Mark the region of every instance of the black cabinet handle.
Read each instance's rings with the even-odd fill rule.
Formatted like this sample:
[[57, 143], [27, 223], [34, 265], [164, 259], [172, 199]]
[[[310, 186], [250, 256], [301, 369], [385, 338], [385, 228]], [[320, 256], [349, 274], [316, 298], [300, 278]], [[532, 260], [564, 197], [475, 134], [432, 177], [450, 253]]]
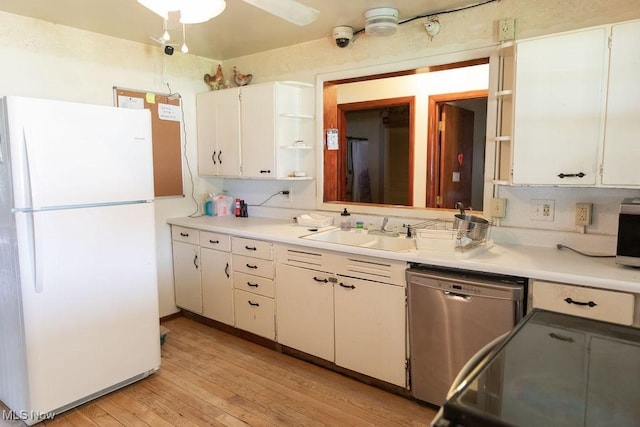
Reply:
[[260, 173], [263, 174], [270, 174], [271, 172], [271, 170], [260, 170]]
[[225, 273], [228, 279], [230, 277], [229, 270], [229, 264], [227, 261], [225, 268]]
[[247, 263], [246, 266], [248, 268], [252, 269], [256, 269], [259, 267], [255, 265], [251, 265]]
[[562, 173], [558, 174], [557, 176], [562, 179], [564, 178], [575, 177], [582, 178], [587, 175], [586, 174], [582, 172], [578, 172], [580, 173], [572, 173], [568, 174]]
[[184, 237], [188, 237], [189, 235], [188, 233], [180, 232], [180, 236]]
[[247, 282], [247, 285], [250, 287], [254, 287], [256, 288], [260, 286], [256, 283]]
[[198, 257], [199, 256], [195, 255], [193, 261], [193, 263], [196, 269], [198, 269], [199, 268], [198, 263]]
[[594, 307], [598, 305], [595, 302], [591, 301], [586, 302], [574, 301], [572, 298], [568, 297], [564, 299], [565, 303], [583, 306]]
[[212, 157], [211, 157], [214, 164], [214, 165], [217, 164], [216, 159], [216, 152], [218, 151], [214, 151]]
[[344, 288], [353, 289], [355, 289], [355, 286], [353, 285], [349, 285], [345, 284], [342, 282], [340, 282], [339, 285]]
[[259, 307], [259, 303], [255, 303], [249, 300], [249, 302], [248, 300], [249, 305], [256, 307]]
[[218, 160], [219, 164], [222, 164], [221, 155], [221, 149], [218, 153]]
[[325, 278], [326, 279], [321, 279], [317, 277], [313, 277], [313, 280], [317, 282], [323, 283], [327, 283], [329, 281]]
[[219, 240], [210, 240], [208, 241], [212, 244], [218, 244], [220, 243]]
[[258, 249], [255, 247], [245, 246], [245, 249], [248, 250], [252, 251], [256, 251]]

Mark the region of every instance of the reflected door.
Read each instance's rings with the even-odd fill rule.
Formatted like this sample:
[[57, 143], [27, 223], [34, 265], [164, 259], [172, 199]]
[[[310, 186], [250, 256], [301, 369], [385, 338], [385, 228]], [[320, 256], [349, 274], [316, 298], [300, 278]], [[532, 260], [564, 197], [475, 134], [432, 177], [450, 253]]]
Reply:
[[448, 208], [454, 208], [457, 201], [461, 201], [468, 208], [471, 204], [474, 118], [474, 112], [448, 104], [443, 104], [441, 110], [440, 123], [439, 154], [440, 169], [439, 178], [439, 207]]

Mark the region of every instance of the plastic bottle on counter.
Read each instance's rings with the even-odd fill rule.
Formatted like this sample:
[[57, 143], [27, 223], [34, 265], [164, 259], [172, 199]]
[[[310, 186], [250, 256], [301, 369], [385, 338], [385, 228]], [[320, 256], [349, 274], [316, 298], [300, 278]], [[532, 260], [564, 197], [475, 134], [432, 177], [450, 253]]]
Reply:
[[215, 212], [214, 211], [214, 195], [211, 193], [209, 193], [204, 205], [204, 209], [205, 215], [210, 216], [214, 216]]
[[235, 201], [235, 215], [236, 217], [240, 217], [241, 215], [241, 207], [240, 198], [236, 198]]
[[346, 231], [350, 230], [351, 226], [350, 214], [345, 207], [344, 210], [341, 214], [340, 227], [341, 230], [345, 230]]

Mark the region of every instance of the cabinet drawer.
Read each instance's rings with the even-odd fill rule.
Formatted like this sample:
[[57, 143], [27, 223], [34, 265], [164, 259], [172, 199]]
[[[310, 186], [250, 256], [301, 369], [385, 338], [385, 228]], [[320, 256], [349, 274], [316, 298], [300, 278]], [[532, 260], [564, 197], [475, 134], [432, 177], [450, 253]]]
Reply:
[[405, 274], [407, 266], [406, 262], [387, 259], [359, 256], [355, 256], [346, 254], [337, 259], [337, 273], [341, 275], [360, 278], [390, 284], [406, 287], [406, 282]]
[[172, 240], [177, 241], [198, 245], [199, 243], [199, 234], [198, 230], [179, 226], [172, 226], [171, 231], [172, 229]]
[[217, 233], [212, 232], [200, 231], [199, 237], [201, 246], [226, 252], [230, 252], [231, 245], [230, 240], [230, 236], [228, 235]]
[[273, 256], [272, 243], [270, 242], [236, 237], [232, 237], [232, 252], [235, 254], [244, 255], [267, 260], [273, 260]]
[[274, 279], [274, 265], [273, 261], [264, 260], [250, 257], [233, 254], [232, 261], [234, 271], [262, 277], [270, 279]]
[[236, 272], [233, 277], [234, 288], [260, 295], [266, 296], [272, 298], [274, 297], [274, 280], [244, 273]]
[[236, 289], [234, 291], [234, 303], [236, 326], [238, 328], [275, 341], [275, 319], [274, 300], [270, 298]]
[[633, 321], [634, 307], [634, 294], [597, 289], [540, 281], [532, 281], [532, 307], [588, 318], [626, 325], [631, 325]]

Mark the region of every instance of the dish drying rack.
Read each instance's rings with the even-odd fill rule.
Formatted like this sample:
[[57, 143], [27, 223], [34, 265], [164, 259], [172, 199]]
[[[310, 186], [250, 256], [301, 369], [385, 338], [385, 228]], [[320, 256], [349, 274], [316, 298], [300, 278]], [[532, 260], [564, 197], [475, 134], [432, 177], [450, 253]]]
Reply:
[[434, 219], [407, 226], [411, 235], [415, 239], [417, 249], [451, 250], [452, 249], [463, 252], [470, 250], [490, 242], [491, 226], [491, 222], [484, 224], [474, 223], [474, 227], [470, 229], [459, 229], [453, 219]]

